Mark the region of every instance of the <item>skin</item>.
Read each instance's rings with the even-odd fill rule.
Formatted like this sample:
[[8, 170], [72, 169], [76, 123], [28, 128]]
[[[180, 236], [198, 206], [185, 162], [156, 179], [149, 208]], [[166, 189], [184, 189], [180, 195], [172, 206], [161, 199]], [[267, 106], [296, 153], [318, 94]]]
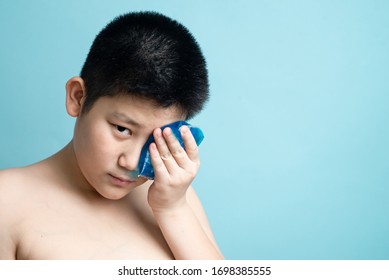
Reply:
[[[152, 101], [129, 96], [101, 97], [86, 114], [81, 114], [85, 96], [84, 81], [79, 77], [74, 77], [66, 84], [66, 108], [69, 115], [77, 118], [72, 141], [58, 153], [38, 163], [21, 168], [0, 171], [0, 259], [223, 259], [215, 241], [202, 206], [191, 184], [197, 173], [200, 165], [198, 150], [194, 139], [187, 127], [181, 129], [185, 150], [181, 147], [168, 127], [161, 132], [160, 126], [185, 118], [177, 107], [164, 108], [156, 106]], [[149, 147], [156, 180], [150, 181], [144, 178], [132, 177], [130, 171], [136, 170], [142, 147], [152, 132], [156, 141]]]

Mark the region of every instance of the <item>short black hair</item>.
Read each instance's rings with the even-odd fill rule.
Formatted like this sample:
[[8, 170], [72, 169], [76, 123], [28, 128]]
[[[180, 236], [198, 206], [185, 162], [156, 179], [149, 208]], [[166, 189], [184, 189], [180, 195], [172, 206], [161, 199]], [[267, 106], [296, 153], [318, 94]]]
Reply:
[[168, 107], [174, 105], [181, 109], [186, 119], [190, 119], [202, 109], [209, 96], [209, 89], [208, 76], [205, 59], [198, 44], [187, 28], [173, 19], [155, 12], [132, 12], [117, 17], [104, 28], [95, 38], [80, 74], [85, 83], [86, 91], [86, 97], [83, 107], [83, 113], [87, 112], [98, 98], [105, 96], [114, 96], [124, 94], [140, 96], [154, 101], [159, 106]]

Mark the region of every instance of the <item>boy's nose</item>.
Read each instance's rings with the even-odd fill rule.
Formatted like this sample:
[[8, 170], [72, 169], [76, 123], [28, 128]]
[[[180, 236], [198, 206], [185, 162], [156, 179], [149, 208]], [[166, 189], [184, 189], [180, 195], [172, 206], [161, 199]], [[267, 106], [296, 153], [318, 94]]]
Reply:
[[141, 148], [135, 148], [137, 149], [132, 149], [128, 151], [122, 153], [119, 157], [118, 162], [119, 166], [124, 168], [130, 171], [132, 170], [136, 170], [138, 168], [138, 164], [141, 151]]

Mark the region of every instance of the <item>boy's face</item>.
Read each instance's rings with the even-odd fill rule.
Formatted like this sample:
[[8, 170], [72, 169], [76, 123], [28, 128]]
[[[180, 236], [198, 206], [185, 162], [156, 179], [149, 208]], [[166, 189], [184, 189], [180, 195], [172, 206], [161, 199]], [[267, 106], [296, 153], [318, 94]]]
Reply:
[[73, 141], [73, 146], [79, 167], [84, 177], [93, 188], [104, 197], [110, 199], [121, 199], [136, 187], [144, 183], [148, 179], [131, 175], [131, 171], [136, 171], [142, 147], [154, 129], [182, 119], [181, 113], [174, 107], [165, 108], [157, 107], [150, 101], [136, 97], [122, 96], [115, 97], [102, 97], [98, 99], [89, 111], [78, 118], [76, 123]]

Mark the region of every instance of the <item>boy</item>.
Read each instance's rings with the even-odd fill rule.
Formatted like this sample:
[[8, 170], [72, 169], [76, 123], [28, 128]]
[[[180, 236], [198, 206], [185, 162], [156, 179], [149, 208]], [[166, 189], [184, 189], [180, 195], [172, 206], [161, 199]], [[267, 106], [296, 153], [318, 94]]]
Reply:
[[[208, 81], [205, 61], [198, 45], [187, 29], [175, 21], [157, 13], [144, 12], [126, 14], [115, 19], [100, 32], [93, 43], [79, 77], [73, 77], [66, 83], [66, 108], [69, 115], [77, 118], [72, 141], [56, 154], [45, 160], [27, 167], [0, 171], [0, 259], [219, 259], [223, 258], [216, 244], [202, 207], [191, 185], [200, 165], [196, 142], [186, 125], [180, 129], [185, 148], [181, 147], [169, 128], [162, 131], [160, 127], [176, 121], [189, 119], [201, 110], [208, 97]], [[140, 152], [150, 134], [154, 134], [155, 142], [150, 145], [151, 160], [155, 171], [155, 180], [149, 180], [136, 176]]]

